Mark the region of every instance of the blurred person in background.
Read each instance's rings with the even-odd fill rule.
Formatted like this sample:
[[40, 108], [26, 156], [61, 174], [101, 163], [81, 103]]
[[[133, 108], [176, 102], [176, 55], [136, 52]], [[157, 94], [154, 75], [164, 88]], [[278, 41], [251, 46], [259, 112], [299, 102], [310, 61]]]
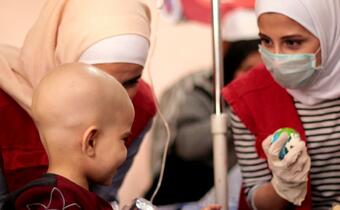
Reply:
[[[170, 126], [171, 135], [164, 176], [163, 180], [163, 184], [154, 200], [155, 205], [163, 205], [193, 201], [197, 201], [213, 187], [214, 183], [212, 153], [212, 137], [210, 125], [210, 117], [213, 112], [213, 74], [212, 70], [207, 70], [193, 73], [181, 79], [166, 90], [162, 95], [160, 101], [160, 108]], [[235, 78], [242, 75], [261, 62], [260, 56], [258, 52], [258, 30], [256, 22], [256, 17], [254, 11], [243, 9], [238, 9], [228, 14], [223, 23], [222, 30], [224, 57], [224, 83], [227, 84]], [[159, 180], [161, 160], [166, 139], [166, 132], [161, 119], [157, 116], [152, 132], [152, 165], [153, 180], [152, 185], [146, 194], [146, 198], [150, 198]], [[230, 169], [235, 166], [236, 160], [232, 138], [228, 137], [228, 168]]]

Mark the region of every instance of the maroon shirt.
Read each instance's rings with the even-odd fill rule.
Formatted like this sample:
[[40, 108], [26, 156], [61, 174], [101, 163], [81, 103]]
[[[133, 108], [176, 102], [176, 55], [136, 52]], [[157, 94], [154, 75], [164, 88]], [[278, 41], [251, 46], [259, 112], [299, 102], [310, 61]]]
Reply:
[[3, 206], [3, 210], [49, 210], [47, 209], [60, 210], [112, 210], [110, 204], [99, 197], [94, 193], [89, 191], [67, 179], [61, 176], [53, 174], [44, 174], [41, 178], [31, 182], [22, 188], [11, 194]]

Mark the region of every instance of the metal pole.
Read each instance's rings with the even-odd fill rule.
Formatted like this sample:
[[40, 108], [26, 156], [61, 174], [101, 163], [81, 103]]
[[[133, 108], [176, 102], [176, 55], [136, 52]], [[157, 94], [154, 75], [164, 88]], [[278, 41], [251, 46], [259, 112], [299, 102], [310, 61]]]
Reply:
[[223, 112], [223, 108], [222, 104], [223, 102], [221, 98], [221, 89], [223, 86], [223, 71], [222, 50], [221, 34], [220, 19], [220, 0], [212, 0], [212, 17], [213, 25], [212, 23], [213, 45], [213, 51], [214, 75], [215, 101], [215, 112], [216, 114], [220, 114]]
[[214, 95], [214, 100], [215, 104], [214, 109], [214, 113], [211, 117], [211, 129], [213, 137], [213, 147], [214, 169], [215, 197], [217, 203], [222, 205], [222, 210], [229, 210], [228, 201], [228, 194], [227, 171], [227, 142], [226, 138], [227, 126], [227, 117], [225, 113], [223, 113], [223, 101], [221, 97], [221, 90], [223, 86], [223, 70], [222, 47], [221, 34], [220, 19], [220, 0], [212, 0], [212, 27], [213, 41], [214, 85], [215, 94]]

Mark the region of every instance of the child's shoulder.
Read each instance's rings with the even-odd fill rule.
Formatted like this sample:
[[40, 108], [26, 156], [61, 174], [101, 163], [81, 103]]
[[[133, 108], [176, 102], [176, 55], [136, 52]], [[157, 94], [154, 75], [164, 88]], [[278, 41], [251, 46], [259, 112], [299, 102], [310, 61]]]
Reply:
[[6, 200], [2, 210], [14, 210], [12, 209], [20, 210], [57, 209], [78, 210], [76, 209], [91, 210], [95, 209], [100, 210], [113, 210], [109, 203], [100, 198], [95, 194], [85, 189], [71, 181], [61, 176], [53, 174], [45, 174], [40, 178], [28, 184], [22, 188], [10, 194]]
[[81, 209], [81, 205], [80, 201], [83, 200], [82, 197], [87, 197], [88, 191], [84, 189], [70, 181], [60, 176], [53, 174], [45, 174], [40, 178], [31, 182], [22, 188], [10, 194], [7, 199], [2, 209], [4, 210], [15, 209], [21, 210], [22, 209], [65, 209], [66, 207], [69, 209]]

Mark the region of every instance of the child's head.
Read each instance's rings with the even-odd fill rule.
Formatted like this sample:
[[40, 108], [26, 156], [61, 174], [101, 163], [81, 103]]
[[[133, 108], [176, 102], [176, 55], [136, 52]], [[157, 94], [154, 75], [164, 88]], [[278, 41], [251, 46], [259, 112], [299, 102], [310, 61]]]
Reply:
[[32, 105], [32, 109], [33, 117], [38, 127], [41, 137], [49, 158], [49, 172], [55, 173], [66, 177], [86, 187], [88, 179], [96, 183], [105, 184], [109, 184], [116, 170], [126, 158], [127, 152], [124, 142], [127, 138], [130, 132], [134, 117], [134, 111], [133, 106], [126, 91], [120, 83], [114, 78], [92, 66], [78, 63], [64, 65], [54, 70], [45, 77], [38, 86], [34, 93]]

